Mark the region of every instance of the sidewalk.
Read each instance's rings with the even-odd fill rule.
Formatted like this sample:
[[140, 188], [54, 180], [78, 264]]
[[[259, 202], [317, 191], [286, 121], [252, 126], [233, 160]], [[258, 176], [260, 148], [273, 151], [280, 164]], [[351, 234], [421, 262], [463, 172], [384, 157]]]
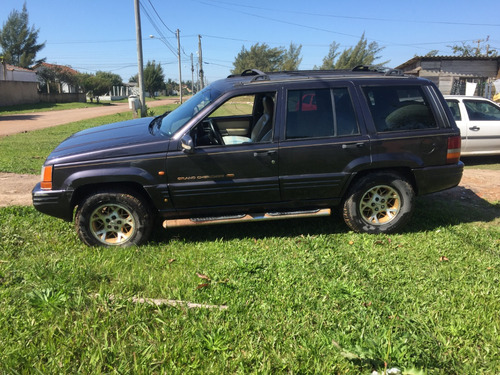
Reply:
[[[130, 111], [128, 103], [114, 103], [108, 106], [93, 107], [76, 109], [30, 113], [12, 115], [0, 116], [0, 137], [18, 133], [41, 129], [60, 125], [76, 121], [124, 112]], [[168, 99], [156, 100], [147, 102], [148, 107], [155, 107], [174, 103], [179, 99], [173, 98]]]

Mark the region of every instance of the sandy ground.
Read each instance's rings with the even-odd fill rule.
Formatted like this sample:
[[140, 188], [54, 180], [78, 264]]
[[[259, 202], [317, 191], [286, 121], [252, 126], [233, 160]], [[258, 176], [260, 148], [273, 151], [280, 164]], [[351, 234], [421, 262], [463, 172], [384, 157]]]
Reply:
[[[460, 185], [453, 189], [438, 194], [446, 195], [453, 199], [460, 198], [483, 199], [491, 202], [500, 201], [500, 170], [494, 170], [466, 169]], [[36, 184], [40, 180], [40, 176], [36, 175], [24, 175], [5, 173], [0, 173], [0, 207], [12, 205], [31, 205], [31, 191]]]

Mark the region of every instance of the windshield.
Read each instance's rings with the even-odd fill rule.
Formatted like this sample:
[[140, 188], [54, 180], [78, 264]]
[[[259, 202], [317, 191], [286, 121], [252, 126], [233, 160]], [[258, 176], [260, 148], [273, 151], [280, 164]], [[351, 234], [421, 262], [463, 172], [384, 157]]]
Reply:
[[162, 134], [170, 137], [174, 134], [190, 120], [194, 116], [200, 111], [215, 100], [221, 93], [208, 86], [176, 109], [163, 118], [160, 129]]

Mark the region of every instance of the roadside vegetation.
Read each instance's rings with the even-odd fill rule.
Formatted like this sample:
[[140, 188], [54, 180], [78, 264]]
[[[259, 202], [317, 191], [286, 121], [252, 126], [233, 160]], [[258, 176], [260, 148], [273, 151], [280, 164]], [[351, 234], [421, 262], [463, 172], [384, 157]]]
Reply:
[[[404, 233], [392, 235], [367, 235], [351, 233], [337, 217], [159, 230], [145, 247], [122, 249], [87, 248], [78, 239], [72, 224], [39, 213], [31, 207], [0, 207], [0, 373], [293, 373], [368, 374], [396, 367], [404, 374], [500, 374], [500, 205], [478, 199], [456, 200], [442, 193], [417, 199], [416, 212]], [[130, 112], [22, 134], [0, 138], [0, 170], [19, 173], [38, 173], [46, 156], [62, 139], [81, 129], [131, 118]], [[169, 106], [153, 108], [157, 115], [173, 108]], [[191, 308], [187, 303], [200, 304]]]

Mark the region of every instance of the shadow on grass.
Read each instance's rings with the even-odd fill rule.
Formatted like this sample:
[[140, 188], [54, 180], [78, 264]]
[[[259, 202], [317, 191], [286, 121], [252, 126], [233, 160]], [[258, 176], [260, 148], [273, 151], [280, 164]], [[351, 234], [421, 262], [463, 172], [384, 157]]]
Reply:
[[486, 156], [475, 156], [471, 157], [463, 156], [461, 158], [466, 167], [470, 167], [474, 168], [481, 167], [481, 169], [499, 169], [496, 167], [500, 167], [500, 155], [490, 155]]
[[[166, 242], [174, 238], [189, 242], [195, 242], [214, 241], [218, 239], [230, 240], [248, 238], [261, 239], [271, 237], [293, 238], [299, 236], [341, 234], [349, 233], [349, 228], [345, 225], [341, 217], [339, 209], [332, 210], [332, 217], [281, 220], [261, 222], [253, 222], [174, 228], [166, 230], [158, 228], [153, 235], [153, 242]], [[412, 219], [400, 233], [410, 233], [432, 231], [442, 227], [474, 222], [490, 222], [500, 217], [500, 203], [493, 204], [477, 196], [473, 191], [460, 186], [449, 190], [417, 198], [415, 202], [415, 209]]]

